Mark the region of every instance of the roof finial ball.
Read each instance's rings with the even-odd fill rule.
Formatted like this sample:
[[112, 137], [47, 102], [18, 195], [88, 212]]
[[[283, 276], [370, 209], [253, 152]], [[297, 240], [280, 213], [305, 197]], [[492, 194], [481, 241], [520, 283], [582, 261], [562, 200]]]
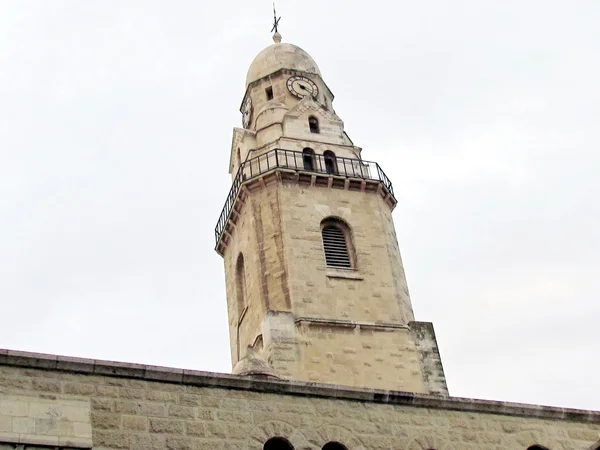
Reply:
[[276, 43], [281, 43], [282, 37], [280, 33], [278, 31], [278, 25], [281, 18], [281, 17], [277, 18], [275, 7], [275, 3], [273, 3], [273, 7], [274, 19], [273, 25], [271, 31], [272, 33], [274, 30], [273, 41]]

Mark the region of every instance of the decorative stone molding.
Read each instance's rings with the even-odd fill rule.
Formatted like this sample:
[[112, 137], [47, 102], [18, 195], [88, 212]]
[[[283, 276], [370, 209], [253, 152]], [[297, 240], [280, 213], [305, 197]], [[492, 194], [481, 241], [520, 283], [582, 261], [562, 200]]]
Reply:
[[295, 427], [283, 421], [269, 421], [252, 428], [248, 437], [248, 450], [262, 450], [265, 442], [269, 439], [275, 437], [281, 437], [287, 439], [293, 446], [295, 450], [316, 450]]
[[327, 442], [339, 442], [349, 449], [356, 450], [366, 450], [366, 448], [360, 440], [352, 433], [348, 430], [342, 427], [333, 425], [326, 425], [318, 428], [310, 432], [306, 431], [305, 433], [309, 442], [318, 449], [321, 449]]

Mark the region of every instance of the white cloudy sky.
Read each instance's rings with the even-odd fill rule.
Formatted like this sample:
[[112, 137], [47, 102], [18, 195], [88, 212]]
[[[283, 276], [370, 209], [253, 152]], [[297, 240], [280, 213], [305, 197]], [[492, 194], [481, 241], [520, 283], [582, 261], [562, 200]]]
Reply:
[[[336, 97], [334, 105], [353, 141], [364, 149], [363, 158], [378, 161], [394, 183], [399, 203], [394, 213], [417, 319], [434, 322], [452, 395], [600, 409], [600, 302], [600, 209], [598, 200], [600, 164], [600, 3], [596, 0], [427, 1], [279, 0], [282, 36], [313, 54]], [[232, 127], [238, 125], [246, 71], [255, 54], [270, 43], [271, 3], [266, 0], [209, 2], [187, 1], [62, 1], [0, 0], [0, 290], [1, 308], [0, 347], [216, 371], [230, 371], [222, 259], [213, 251], [214, 227], [230, 185], [227, 166]]]

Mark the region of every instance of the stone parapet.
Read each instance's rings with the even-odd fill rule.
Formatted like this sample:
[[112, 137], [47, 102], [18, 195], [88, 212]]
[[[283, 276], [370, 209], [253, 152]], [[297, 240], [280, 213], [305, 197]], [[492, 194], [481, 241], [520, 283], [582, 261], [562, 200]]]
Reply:
[[585, 410], [495, 401], [412, 393], [406, 392], [349, 387], [337, 385], [291, 381], [252, 379], [228, 374], [137, 364], [80, 358], [9, 350], [0, 350], [0, 366], [11, 366], [23, 368], [51, 370], [60, 372], [85, 374], [119, 378], [125, 378], [185, 385], [249, 391], [267, 393], [346, 400], [393, 405], [399, 405], [477, 413], [496, 414], [517, 417], [574, 421], [600, 424], [600, 411]]

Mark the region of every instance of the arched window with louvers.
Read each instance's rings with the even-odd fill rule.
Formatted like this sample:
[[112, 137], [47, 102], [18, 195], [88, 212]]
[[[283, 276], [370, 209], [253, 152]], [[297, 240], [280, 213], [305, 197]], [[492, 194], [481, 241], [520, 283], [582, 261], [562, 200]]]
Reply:
[[323, 247], [326, 264], [328, 267], [344, 269], [352, 269], [356, 268], [354, 250], [350, 227], [341, 219], [331, 217], [324, 219], [321, 223], [321, 230]]

